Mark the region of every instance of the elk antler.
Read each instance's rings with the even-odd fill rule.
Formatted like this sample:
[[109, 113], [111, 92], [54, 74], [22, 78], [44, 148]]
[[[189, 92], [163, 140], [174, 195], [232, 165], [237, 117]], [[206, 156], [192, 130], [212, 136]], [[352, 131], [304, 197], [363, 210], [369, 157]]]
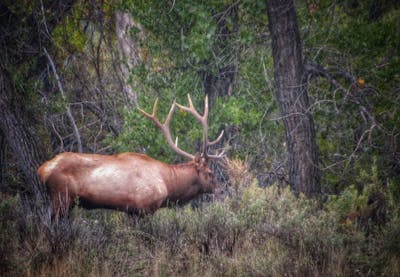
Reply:
[[206, 94], [205, 101], [204, 113], [202, 117], [196, 110], [193, 105], [190, 95], [188, 94], [189, 107], [184, 106], [179, 104], [174, 101], [171, 107], [164, 124], [163, 124], [157, 119], [156, 114], [157, 110], [158, 98], [154, 102], [152, 114], [150, 114], [139, 108], [137, 109], [150, 119], [159, 127], [166, 138], [167, 142], [172, 148], [174, 151], [183, 156], [190, 159], [194, 159], [195, 156], [186, 152], [178, 147], [178, 139], [177, 137], [175, 143], [173, 142], [169, 128], [170, 128], [170, 123], [172, 119], [172, 116], [175, 110], [175, 106], [177, 106], [181, 109], [190, 113], [202, 124], [203, 130], [203, 153], [204, 157], [212, 159], [221, 159], [224, 155], [224, 150], [220, 153], [215, 155], [211, 155], [207, 153], [208, 147], [217, 143], [220, 141], [225, 131], [222, 131], [220, 135], [215, 140], [210, 142], [208, 139], [208, 125], [207, 121], [209, 108], [208, 107], [208, 97]]
[[218, 159], [223, 157], [224, 155], [224, 151], [218, 154], [214, 155], [212, 155], [208, 154], [208, 147], [215, 144], [219, 142], [223, 136], [224, 132], [224, 130], [223, 129], [219, 136], [215, 140], [210, 142], [208, 138], [208, 122], [207, 124], [209, 108], [208, 103], [208, 95], [206, 95], [204, 103], [204, 112], [202, 117], [195, 109], [190, 96], [188, 93], [188, 99], [189, 107], [184, 106], [179, 104], [175, 102], [176, 105], [181, 109], [190, 113], [202, 124], [203, 130], [203, 155], [208, 158], [213, 159]]
[[166, 138], [167, 142], [171, 147], [174, 151], [183, 156], [190, 159], [194, 159], [194, 155], [192, 155], [179, 148], [177, 144], [178, 141], [177, 138], [175, 144], [172, 139], [170, 129], [169, 131], [170, 124], [172, 117], [173, 111], [174, 113], [176, 102], [174, 101], [172, 105], [165, 121], [163, 125], [156, 117], [158, 98], [154, 102], [152, 114], [150, 114], [139, 108], [137, 109], [141, 112], [147, 117], [150, 119], [159, 127]]

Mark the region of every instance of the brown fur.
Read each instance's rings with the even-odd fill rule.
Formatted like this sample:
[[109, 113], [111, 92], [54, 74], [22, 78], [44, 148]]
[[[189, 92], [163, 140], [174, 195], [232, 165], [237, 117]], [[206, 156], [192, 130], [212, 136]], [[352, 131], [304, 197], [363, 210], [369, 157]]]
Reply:
[[69, 209], [75, 204], [77, 197], [82, 202], [87, 203], [92, 207], [103, 207], [130, 212], [138, 212], [151, 213], [165, 205], [170, 201], [183, 203], [193, 198], [201, 192], [213, 192], [215, 188], [215, 182], [206, 160], [198, 156], [193, 161], [178, 165], [170, 165], [151, 158], [143, 154], [133, 153], [125, 153], [114, 155], [84, 154], [67, 152], [58, 155], [40, 166], [38, 173], [41, 179], [49, 188], [53, 212], [56, 216], [67, 214]]

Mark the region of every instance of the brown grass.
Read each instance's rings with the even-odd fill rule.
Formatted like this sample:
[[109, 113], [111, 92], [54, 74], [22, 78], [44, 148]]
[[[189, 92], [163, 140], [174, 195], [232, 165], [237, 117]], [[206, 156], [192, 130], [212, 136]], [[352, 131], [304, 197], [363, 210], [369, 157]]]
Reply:
[[321, 203], [292, 195], [291, 190], [272, 186], [263, 189], [259, 187], [246, 162], [236, 159], [228, 162], [228, 173], [235, 192], [222, 202], [209, 203], [200, 209], [190, 207], [161, 209], [153, 215], [138, 219], [123, 213], [102, 210], [88, 211], [76, 208], [70, 219], [58, 222], [48, 222], [45, 217], [32, 213], [23, 213], [19, 200], [15, 197], [3, 200], [0, 207], [1, 240], [0, 247], [1, 259], [1, 276], [283, 276], [323, 276], [374, 275], [396, 276], [400, 272], [398, 249], [393, 243], [400, 231], [395, 217], [385, 225], [367, 229], [354, 222], [340, 223], [341, 216], [354, 200], [364, 197], [351, 191], [331, 200], [321, 208]]

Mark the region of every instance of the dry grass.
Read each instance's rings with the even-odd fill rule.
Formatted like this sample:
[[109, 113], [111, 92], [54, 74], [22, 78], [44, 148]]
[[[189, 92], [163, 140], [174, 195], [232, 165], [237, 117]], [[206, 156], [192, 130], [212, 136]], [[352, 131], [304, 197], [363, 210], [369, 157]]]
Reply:
[[231, 183], [231, 187], [237, 192], [241, 189], [247, 187], [248, 187], [256, 180], [250, 169], [247, 159], [243, 161], [237, 158], [232, 158], [234, 159], [226, 159], [226, 165], [227, 163], [226, 169], [227, 173], [230, 178]]

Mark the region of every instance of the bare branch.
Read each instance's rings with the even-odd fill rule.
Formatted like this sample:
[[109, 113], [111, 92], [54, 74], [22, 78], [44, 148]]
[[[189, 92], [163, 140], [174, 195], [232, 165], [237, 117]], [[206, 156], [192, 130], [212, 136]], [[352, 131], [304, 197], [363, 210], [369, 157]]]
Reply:
[[[83, 152], [81, 138], [80, 134], [69, 104], [66, 104], [66, 109], [67, 115], [72, 125], [73, 130], [75, 138], [76, 138], [78, 148], [78, 152]], [[66, 97], [61, 81], [61, 80], [58, 74], [53, 60], [47, 51], [46, 48], [43, 48], [46, 56], [49, 62], [57, 82], [58, 87], [62, 96], [63, 100], [67, 100]]]

